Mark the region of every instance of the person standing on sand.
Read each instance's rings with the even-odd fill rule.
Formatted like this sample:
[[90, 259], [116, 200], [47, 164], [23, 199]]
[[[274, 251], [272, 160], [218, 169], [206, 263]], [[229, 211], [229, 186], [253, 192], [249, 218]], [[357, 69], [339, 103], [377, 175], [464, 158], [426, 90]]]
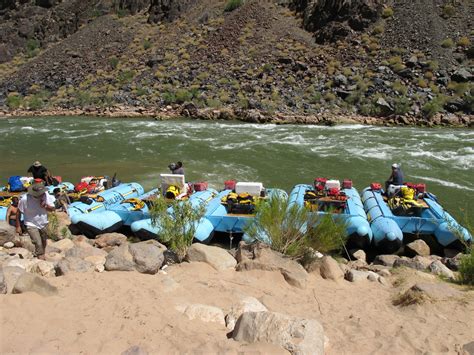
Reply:
[[24, 216], [24, 222], [28, 232], [35, 247], [35, 256], [39, 259], [44, 259], [45, 250], [47, 242], [48, 212], [51, 212], [55, 210], [55, 198], [47, 193], [48, 190], [42, 182], [36, 182], [28, 188], [27, 194], [23, 195], [20, 200], [18, 209]]

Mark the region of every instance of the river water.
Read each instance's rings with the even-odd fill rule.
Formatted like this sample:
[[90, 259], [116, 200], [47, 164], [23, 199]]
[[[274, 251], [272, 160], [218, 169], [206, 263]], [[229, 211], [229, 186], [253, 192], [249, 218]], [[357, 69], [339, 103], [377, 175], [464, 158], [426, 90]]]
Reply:
[[177, 120], [163, 121], [128, 119], [111, 119], [71, 117], [0, 119], [0, 178], [5, 184], [9, 175], [24, 175], [33, 161], [39, 160], [56, 175], [61, 175], [65, 181], [77, 182], [83, 175], [116, 175], [123, 181], [137, 181], [149, 189], [157, 185], [160, 173], [167, 173], [167, 164], [180, 160], [184, 162], [188, 181], [208, 181], [212, 187], [221, 188], [224, 180], [261, 181], [268, 187], [279, 187], [288, 191], [297, 183], [311, 183], [314, 177], [351, 178], [359, 191], [374, 181], [383, 183], [390, 173], [390, 165], [394, 162], [401, 163], [407, 181], [426, 183], [428, 190], [437, 195], [444, 207], [461, 220], [466, 215], [473, 223], [474, 193], [474, 129], [432, 129], [401, 127], [381, 127], [357, 125], [340, 125], [335, 127], [291, 125], [263, 125], [227, 122]]

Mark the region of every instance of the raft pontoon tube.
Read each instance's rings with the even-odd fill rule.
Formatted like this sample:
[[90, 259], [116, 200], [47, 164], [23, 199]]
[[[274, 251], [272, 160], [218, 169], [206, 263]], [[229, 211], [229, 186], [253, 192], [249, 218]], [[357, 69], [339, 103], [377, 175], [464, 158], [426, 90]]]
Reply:
[[[146, 218], [136, 221], [135, 221], [129, 225], [132, 231], [139, 239], [144, 240], [160, 238], [161, 227], [158, 225], [153, 225], [151, 219], [148, 215]], [[209, 188], [209, 189], [201, 191], [194, 192], [187, 201], [196, 209], [203, 205], [207, 204], [217, 195], [217, 191], [213, 189]], [[208, 231], [208, 226], [204, 223], [199, 222], [199, 224], [196, 228], [195, 235], [196, 238], [199, 238], [202, 234], [206, 234]], [[172, 214], [172, 209], [171, 207], [167, 209], [167, 213]]]
[[[339, 220], [346, 225], [347, 245], [350, 248], [355, 248], [362, 249], [366, 248], [371, 244], [372, 238], [372, 231], [368, 222], [366, 214], [363, 208], [363, 205], [358, 192], [354, 187], [340, 189], [342, 193], [344, 193], [347, 198], [344, 209], [341, 213], [332, 213], [334, 220]], [[302, 208], [305, 206], [304, 196], [308, 190], [313, 191], [313, 186], [305, 184], [297, 184], [292, 190], [289, 197], [289, 206], [296, 204]], [[315, 212], [316, 213], [321, 216], [331, 212], [319, 211]]]
[[87, 203], [79, 201], [70, 204], [68, 208], [68, 213], [71, 219], [71, 225], [74, 226], [81, 222], [81, 216], [94, 213], [94, 214], [108, 210], [117, 205], [122, 201], [126, 199], [138, 197], [139, 195], [143, 195], [144, 191], [142, 185], [135, 183], [125, 183], [116, 187], [99, 193], [94, 199], [90, 198], [87, 199]]
[[369, 187], [363, 190], [362, 197], [363, 202], [374, 236], [374, 244], [378, 247], [386, 252], [392, 253], [399, 249], [403, 242], [403, 237], [413, 235], [418, 237], [427, 236], [434, 236], [435, 240], [442, 246], [458, 249], [462, 249], [462, 244], [456, 235], [457, 233], [467, 243], [472, 242], [472, 237], [466, 229], [457, 223], [458, 222], [437, 203], [430, 193], [423, 194], [423, 200], [426, 204], [426, 207], [420, 208], [420, 214], [417, 216], [413, 215], [401, 216], [395, 215], [386, 203], [382, 194], [382, 190], [374, 189]]
[[154, 189], [136, 198], [128, 198], [123, 200], [119, 203], [101, 212], [78, 215], [74, 216], [74, 224], [80, 231], [84, 235], [89, 238], [93, 238], [100, 234], [115, 232], [124, 226], [130, 226], [133, 222], [141, 220], [145, 218], [149, 218], [149, 210], [147, 204], [143, 201], [158, 193], [158, 189]]

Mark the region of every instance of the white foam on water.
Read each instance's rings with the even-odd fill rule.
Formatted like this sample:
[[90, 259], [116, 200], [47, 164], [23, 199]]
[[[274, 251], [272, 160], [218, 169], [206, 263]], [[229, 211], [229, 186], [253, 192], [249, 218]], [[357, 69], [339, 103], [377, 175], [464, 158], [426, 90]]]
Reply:
[[391, 160], [393, 155], [387, 150], [394, 151], [394, 147], [386, 145], [381, 145], [376, 147], [370, 148], [362, 148], [354, 147], [344, 148], [344, 150], [353, 155], [363, 159]]
[[453, 182], [447, 181], [441, 179], [429, 177], [421, 176], [414, 175], [413, 177], [418, 179], [435, 182], [445, 187], [449, 187], [454, 188], [461, 190], [474, 191], [474, 188], [467, 186], [458, 184]]

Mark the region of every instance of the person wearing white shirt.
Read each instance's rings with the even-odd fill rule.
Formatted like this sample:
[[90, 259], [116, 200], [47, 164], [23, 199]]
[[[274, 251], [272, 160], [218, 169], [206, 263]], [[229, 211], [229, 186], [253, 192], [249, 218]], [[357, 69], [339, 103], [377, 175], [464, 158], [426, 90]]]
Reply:
[[54, 201], [55, 203], [55, 198], [48, 194], [48, 190], [44, 185], [44, 183], [34, 182], [28, 189], [27, 194], [23, 195], [20, 200], [18, 208], [24, 217], [24, 223], [32, 241], [35, 246], [35, 256], [44, 261], [45, 250], [47, 242], [48, 212], [51, 212], [55, 210]]

